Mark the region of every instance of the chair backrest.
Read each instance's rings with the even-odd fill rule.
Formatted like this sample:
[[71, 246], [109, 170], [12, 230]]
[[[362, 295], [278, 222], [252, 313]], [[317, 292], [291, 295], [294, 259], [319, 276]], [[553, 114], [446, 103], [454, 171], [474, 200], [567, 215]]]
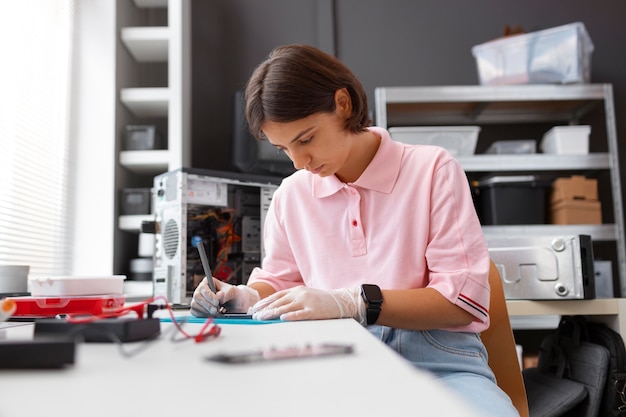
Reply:
[[489, 365], [494, 373], [499, 387], [508, 394], [519, 413], [521, 417], [529, 417], [529, 411], [525, 387], [517, 353], [516, 345], [509, 317], [502, 283], [499, 271], [492, 260], [489, 276], [490, 290], [491, 290], [489, 311], [490, 315], [490, 327], [481, 334], [481, 338], [487, 350]]

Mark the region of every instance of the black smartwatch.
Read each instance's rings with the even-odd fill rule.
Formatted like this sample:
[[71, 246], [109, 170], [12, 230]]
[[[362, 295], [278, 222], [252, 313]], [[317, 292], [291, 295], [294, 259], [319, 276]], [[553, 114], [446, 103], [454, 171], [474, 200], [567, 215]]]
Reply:
[[383, 301], [382, 293], [380, 289], [377, 285], [369, 284], [363, 284], [361, 287], [361, 295], [365, 302], [366, 306], [366, 319], [367, 325], [375, 324], [380, 314]]

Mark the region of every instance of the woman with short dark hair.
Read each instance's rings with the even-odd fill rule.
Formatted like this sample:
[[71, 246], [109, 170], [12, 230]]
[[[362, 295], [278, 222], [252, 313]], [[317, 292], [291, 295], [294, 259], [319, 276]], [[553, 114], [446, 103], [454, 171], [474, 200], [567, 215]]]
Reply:
[[309, 320], [314, 319], [352, 318], [367, 326], [368, 330], [420, 369], [428, 370], [448, 384], [481, 414], [502, 417], [519, 415], [506, 394], [496, 385], [479, 333], [489, 327], [489, 256], [464, 170], [443, 147], [395, 143], [384, 128], [370, 127], [366, 94], [354, 74], [336, 58], [308, 45], [287, 45], [276, 48], [253, 72], [246, 89], [246, 113], [251, 133], [260, 140], [267, 140], [290, 157], [297, 172], [284, 179], [272, 198], [264, 226], [264, 258], [261, 267], [253, 270], [246, 285], [233, 286], [213, 278], [218, 293], [210, 292], [205, 278], [195, 291], [190, 310], [197, 316], [215, 315], [221, 305], [231, 311], [252, 312], [255, 319]]

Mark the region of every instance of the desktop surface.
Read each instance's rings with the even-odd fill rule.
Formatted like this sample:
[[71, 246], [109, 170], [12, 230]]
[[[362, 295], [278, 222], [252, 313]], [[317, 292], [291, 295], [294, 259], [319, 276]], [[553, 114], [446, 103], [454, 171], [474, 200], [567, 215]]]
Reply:
[[[162, 332], [157, 340], [144, 344], [137, 342], [123, 344], [124, 351], [136, 353], [129, 358], [121, 354], [119, 345], [112, 343], [81, 343], [77, 346], [75, 364], [63, 369], [49, 370], [0, 370], [0, 416], [109, 416], [113, 414], [124, 416], [177, 415], [258, 415], [289, 416], [358, 415], [362, 416], [405, 415], [437, 416], [442, 415], [473, 416], [459, 399], [429, 375], [416, 369], [352, 319], [293, 322], [282, 322], [262, 325], [220, 324], [221, 334], [217, 337], [196, 344], [192, 338], [173, 342], [174, 324], [162, 322]], [[207, 360], [208, 356], [265, 349], [316, 346], [323, 344], [351, 345], [351, 351], [336, 355], [251, 363], [228, 364]], [[7, 339], [32, 338], [32, 324], [12, 323], [4, 332]], [[198, 332], [202, 324], [188, 324], [183, 327], [189, 333]]]

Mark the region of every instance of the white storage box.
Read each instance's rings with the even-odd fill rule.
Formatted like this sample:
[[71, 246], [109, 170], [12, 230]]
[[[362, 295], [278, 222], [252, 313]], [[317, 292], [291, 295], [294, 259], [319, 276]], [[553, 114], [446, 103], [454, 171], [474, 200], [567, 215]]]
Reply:
[[126, 276], [122, 275], [114, 275], [112, 276], [61, 276], [30, 278], [29, 283], [30, 291], [32, 296], [72, 296], [95, 295], [123, 294], [123, 282]]
[[442, 147], [449, 151], [454, 156], [464, 156], [473, 155], [475, 151], [478, 137], [480, 130], [480, 126], [422, 126], [418, 127], [393, 127], [388, 130], [392, 139], [396, 141], [408, 144], [421, 144], [434, 145]]
[[594, 48], [583, 23], [577, 22], [570, 24], [556, 27], [526, 34], [509, 36], [474, 46], [472, 52], [476, 60], [480, 84], [485, 85], [513, 84], [570, 83], [589, 83], [591, 71], [590, 67], [591, 55]]
[[582, 125], [578, 126], [558, 126], [551, 129], [544, 135], [540, 146], [543, 153], [550, 154], [557, 154], [580, 155], [588, 154], [589, 150], [589, 136], [591, 127], [587, 125]]

